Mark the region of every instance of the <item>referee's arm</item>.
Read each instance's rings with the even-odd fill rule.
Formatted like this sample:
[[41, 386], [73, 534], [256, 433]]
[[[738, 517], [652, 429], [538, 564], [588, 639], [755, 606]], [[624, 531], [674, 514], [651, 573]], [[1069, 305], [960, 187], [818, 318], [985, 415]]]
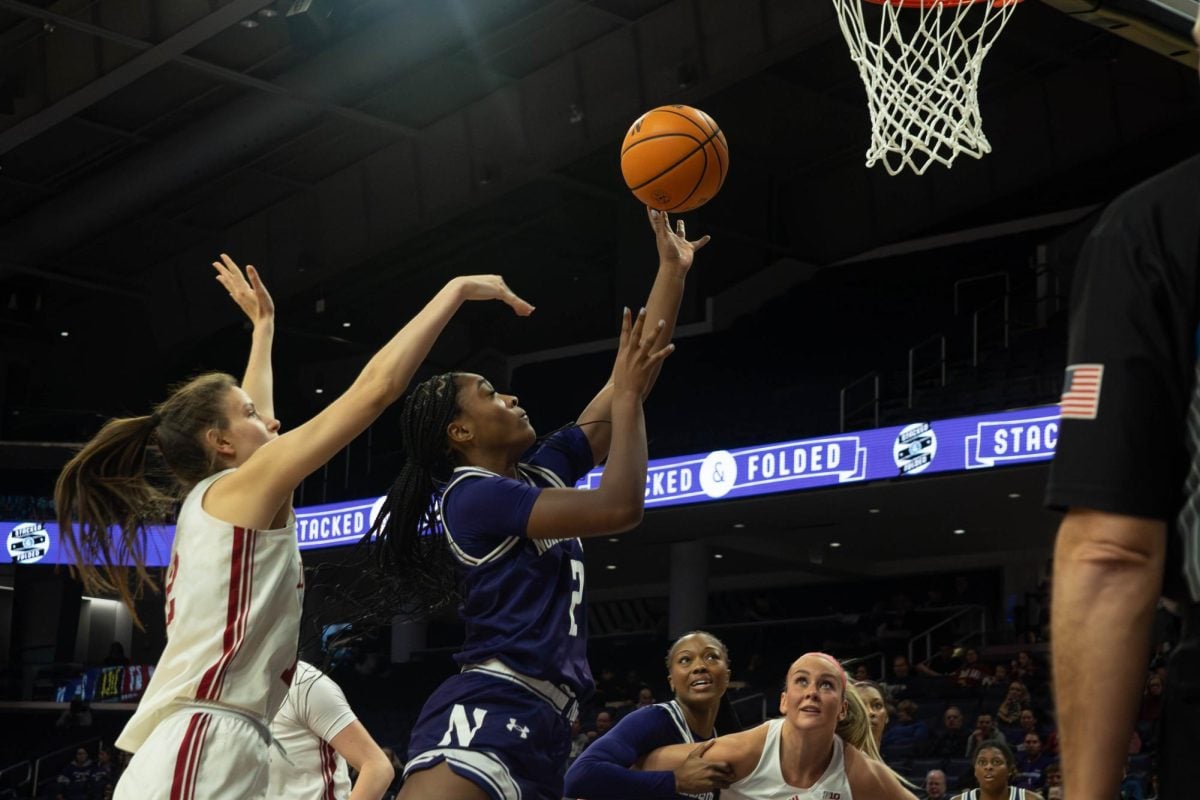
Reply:
[[1122, 776], [1145, 676], [1153, 615], [1160, 595], [1166, 546], [1166, 525], [1162, 521], [1072, 507], [1059, 528], [1054, 557], [1051, 633], [1054, 680], [1064, 784], [1073, 800], [1108, 800], [1116, 795]]

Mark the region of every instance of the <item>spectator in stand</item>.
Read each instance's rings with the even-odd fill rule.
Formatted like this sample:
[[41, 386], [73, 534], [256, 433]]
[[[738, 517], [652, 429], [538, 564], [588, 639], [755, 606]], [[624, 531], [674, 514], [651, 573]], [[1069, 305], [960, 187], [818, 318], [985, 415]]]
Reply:
[[607, 710], [602, 710], [597, 713], [591, 730], [587, 731], [586, 735], [589, 740], [589, 744], [596, 739], [604, 735], [613, 725], [613, 713]]
[[925, 800], [944, 800], [947, 795], [947, 781], [945, 773], [939, 769], [933, 769], [928, 772], [925, 779]]
[[57, 779], [57, 800], [91, 800], [94, 787], [94, 766], [86, 749], [80, 746], [76, 751], [74, 760], [67, 764]]
[[1050, 765], [1053, 759], [1043, 751], [1041, 737], [1035, 732], [1030, 732], [1024, 737], [1023, 752], [1018, 755], [1016, 766], [1016, 775], [1013, 781], [1014, 786], [1028, 790], [1040, 791], [1045, 782], [1044, 772]]
[[114, 640], [111, 644], [109, 652], [104, 660], [102, 665], [106, 667], [111, 666], [127, 666], [130, 662], [125, 655], [122, 643]]
[[1141, 776], [1135, 773], [1131, 773], [1127, 761], [1124, 771], [1124, 775], [1119, 790], [1119, 796], [1120, 800], [1145, 800], [1145, 785]]
[[1156, 674], [1151, 674], [1147, 680], [1141, 706], [1138, 717], [1138, 722], [1151, 723], [1156, 723], [1161, 715], [1163, 706], [1163, 679]]
[[898, 655], [894, 657], [892, 666], [893, 672], [892, 678], [885, 685], [892, 699], [897, 702], [917, 695], [916, 679], [911, 673], [910, 663], [905, 655]]
[[968, 738], [964, 757], [969, 758], [974, 751], [988, 743], [995, 742], [1005, 742], [1005, 735], [995, 727], [993, 715], [983, 711], [977, 717], [974, 731]]
[[616, 702], [627, 696], [628, 688], [620, 682], [614, 669], [610, 666], [605, 666], [600, 671], [599, 677], [596, 681], [596, 692], [593, 699], [595, 703], [604, 704], [610, 702]]
[[1017, 726], [1019, 722], [1021, 711], [1031, 708], [1031, 700], [1028, 690], [1024, 684], [1019, 681], [1014, 680], [1009, 685], [1008, 691], [996, 714], [996, 720], [1002, 726]]
[[80, 699], [74, 699], [70, 701], [68, 709], [63, 712], [56, 722], [56, 727], [67, 729], [87, 728], [92, 726], [92, 716], [90, 708], [86, 702]]
[[941, 646], [935, 654], [925, 661], [920, 663], [916, 667], [917, 672], [928, 677], [935, 678], [946, 677], [955, 674], [961, 665], [960, 659], [955, 656], [951, 645], [947, 644]]
[[1009, 682], [1010, 678], [1008, 668], [1005, 664], [998, 664], [993, 667], [993, 672], [988, 685], [996, 685], [1000, 686], [1005, 685]]
[[577, 716], [571, 723], [571, 747], [569, 758], [572, 763], [579, 756], [592, 740], [587, 734], [583, 732], [581, 723]]
[[861, 663], [855, 667], [853, 678], [854, 682], [865, 681], [870, 681], [871, 678], [869, 670], [865, 664]]
[[930, 733], [928, 727], [925, 722], [917, 718], [919, 708], [916, 702], [909, 700], [902, 700], [897, 707], [897, 716], [884, 732], [882, 743], [882, 749], [893, 749], [903, 747], [910, 747], [917, 751], [922, 750], [929, 739]]
[[1023, 650], [1018, 652], [1016, 658], [1012, 661], [1009, 673], [1012, 680], [1023, 682], [1027, 687], [1039, 685], [1044, 682], [1044, 673], [1029, 651]]
[[963, 726], [963, 714], [960, 708], [956, 706], [949, 706], [943, 714], [942, 729], [935, 734], [931, 740], [928, 750], [928, 756], [935, 758], [956, 758], [965, 751], [968, 735]]
[[964, 654], [964, 662], [955, 674], [954, 679], [957, 686], [966, 689], [976, 689], [981, 687], [991, 676], [992, 671], [990, 666], [980, 661], [978, 650], [974, 648], [967, 648]]
[[1062, 800], [1062, 776], [1061, 765], [1056, 759], [1050, 763], [1043, 772], [1045, 793], [1047, 800], [1055, 796], [1057, 800]]
[[97, 761], [93, 773], [93, 796], [99, 800], [104, 800], [105, 797], [111, 797], [117, 778], [110, 751], [102, 749], [97, 753]]
[[1030, 733], [1035, 733], [1042, 739], [1043, 749], [1048, 731], [1040, 722], [1035, 712], [1031, 709], [1023, 709], [1018, 719], [1018, 727], [1008, 733], [1009, 740], [1018, 753], [1024, 752], [1025, 737]]
[[636, 708], [641, 708], [654, 705], [656, 701], [652, 691], [648, 686], [643, 686], [639, 689], [637, 697]]

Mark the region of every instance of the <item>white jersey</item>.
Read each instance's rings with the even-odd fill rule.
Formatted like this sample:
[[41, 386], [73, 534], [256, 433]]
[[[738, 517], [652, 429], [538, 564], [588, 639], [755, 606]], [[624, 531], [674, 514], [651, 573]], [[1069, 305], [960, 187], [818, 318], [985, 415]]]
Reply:
[[239, 527], [217, 519], [205, 512], [200, 503], [209, 487], [233, 470], [224, 470], [201, 481], [186, 497], [179, 515], [165, 587], [167, 643], [139, 706], [115, 744], [121, 749], [135, 753], [162, 718], [188, 704], [216, 704], [233, 707], [269, 725], [290, 686], [295, 666], [303, 595], [303, 571], [292, 517], [285, 528], [261, 531]]
[[[1026, 800], [1026, 790], [1023, 788], [1013, 787], [1009, 786], [1008, 800]], [[980, 800], [980, 789], [973, 789], [963, 793], [958, 796], [958, 800]]]
[[340, 687], [315, 667], [301, 661], [297, 665], [292, 685], [281, 708], [272, 723], [272, 733], [287, 754], [287, 761], [274, 747], [270, 755], [270, 771], [268, 799], [293, 800], [345, 800], [349, 795], [351, 787], [346, 760], [335, 752], [329, 742], [356, 719]]
[[735, 782], [727, 789], [721, 791], [721, 800], [853, 800], [848, 780], [845, 773], [844, 750], [842, 740], [835, 734], [833, 738], [833, 754], [827, 769], [809, 789], [792, 786], [783, 779], [780, 762], [781, 732], [784, 718], [766, 721], [767, 735], [758, 764], [749, 775]]

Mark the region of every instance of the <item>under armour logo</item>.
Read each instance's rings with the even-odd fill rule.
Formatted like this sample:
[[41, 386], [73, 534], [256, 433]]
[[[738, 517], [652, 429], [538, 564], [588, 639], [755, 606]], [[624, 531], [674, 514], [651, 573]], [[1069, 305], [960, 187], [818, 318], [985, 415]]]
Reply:
[[520, 739], [527, 739], [530, 728], [518, 724], [515, 718], [510, 718], [510, 720], [506, 727], [510, 732], [515, 732], [520, 731]]

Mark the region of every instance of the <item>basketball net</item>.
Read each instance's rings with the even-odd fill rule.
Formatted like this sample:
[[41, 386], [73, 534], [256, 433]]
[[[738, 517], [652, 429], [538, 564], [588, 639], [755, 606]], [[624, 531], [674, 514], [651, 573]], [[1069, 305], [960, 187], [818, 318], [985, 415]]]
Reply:
[[[1020, 0], [833, 0], [842, 30], [867, 92], [872, 131], [865, 164], [868, 168], [880, 161], [889, 174], [898, 175], [906, 166], [920, 176], [936, 161], [949, 167], [962, 152], [978, 159], [992, 149], [983, 131], [978, 102], [978, 83], [983, 61]], [[877, 38], [869, 35], [863, 9], [867, 3], [879, 6], [881, 14]]]

